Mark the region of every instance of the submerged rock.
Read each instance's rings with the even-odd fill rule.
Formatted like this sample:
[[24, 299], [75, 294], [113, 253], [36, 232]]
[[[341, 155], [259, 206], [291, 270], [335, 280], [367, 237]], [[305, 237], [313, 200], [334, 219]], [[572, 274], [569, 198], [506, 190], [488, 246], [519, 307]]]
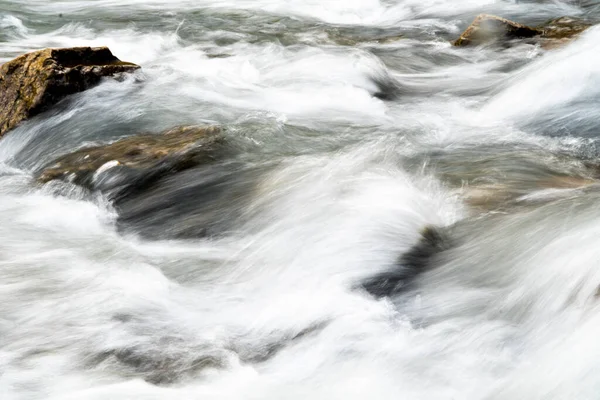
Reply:
[[410, 249], [400, 257], [396, 266], [393, 270], [381, 273], [368, 279], [360, 286], [370, 294], [378, 298], [391, 296], [407, 289], [412, 283], [416, 277], [427, 270], [431, 263], [431, 259], [437, 255], [455, 246], [454, 241], [441, 229], [431, 226], [423, 228], [419, 241]]
[[407, 157], [402, 164], [405, 169], [414, 173], [422, 171], [435, 176], [454, 194], [461, 198], [468, 207], [468, 211], [474, 215], [487, 212], [512, 212], [524, 207], [536, 207], [576, 193], [580, 190], [600, 182], [600, 168], [596, 162], [587, 160], [578, 154], [549, 150], [533, 146], [506, 144], [465, 146], [461, 149], [431, 151]]
[[[180, 238], [194, 238], [219, 235], [237, 228], [253, 213], [247, 208], [262, 177], [275, 166], [277, 162], [263, 162], [258, 165], [238, 159], [239, 149], [234, 139], [226, 136], [221, 128], [213, 126], [184, 126], [171, 129], [161, 133], [136, 135], [108, 144], [84, 148], [58, 158], [36, 172], [37, 180], [41, 183], [57, 180], [73, 183], [95, 192], [101, 192], [113, 205], [118, 212], [117, 227], [122, 232], [132, 232], [151, 239]], [[61, 189], [63, 185], [58, 184], [54, 188]]]
[[21, 122], [47, 109], [68, 95], [83, 91], [98, 83], [104, 77], [135, 70], [141, 68], [135, 64], [121, 61], [112, 54], [108, 48], [104, 47], [94, 48], [82, 47], [80, 48], [46, 49], [26, 54], [19, 57], [0, 66], [0, 136], [17, 126]]
[[[218, 135], [221, 129], [214, 126], [185, 126], [174, 128], [158, 134], [142, 134], [120, 140], [110, 144], [84, 148], [63, 156], [59, 158], [41, 170], [38, 176], [38, 181], [43, 183], [57, 179], [65, 180], [92, 189], [104, 189], [118, 186], [126, 181], [127, 185], [132, 186], [132, 179], [143, 176], [145, 182], [173, 172], [180, 171], [211, 160], [215, 157], [214, 150], [216, 145], [222, 143], [222, 136]], [[117, 178], [107, 183], [106, 174], [115, 170], [121, 172]]]
[[531, 38], [538, 41], [545, 47], [553, 47], [573, 38], [591, 25], [585, 21], [575, 18], [567, 17], [563, 17], [551, 20], [546, 23], [536, 27], [531, 27], [493, 15], [481, 14], [471, 24], [454, 43], [455, 46], [462, 46], [477, 45], [500, 40], [523, 39]]
[[515, 210], [519, 207], [534, 207], [555, 201], [574, 194], [573, 190], [582, 190], [590, 186], [598, 183], [598, 181], [590, 178], [571, 176], [557, 176], [559, 175], [545, 179], [531, 182], [531, 187], [526, 190], [518, 186], [513, 182], [508, 182], [504, 184], [485, 184], [466, 186], [460, 189], [458, 193], [464, 200], [466, 204], [470, 207], [473, 213], [483, 212], [498, 211], [508, 212], [510, 209]]

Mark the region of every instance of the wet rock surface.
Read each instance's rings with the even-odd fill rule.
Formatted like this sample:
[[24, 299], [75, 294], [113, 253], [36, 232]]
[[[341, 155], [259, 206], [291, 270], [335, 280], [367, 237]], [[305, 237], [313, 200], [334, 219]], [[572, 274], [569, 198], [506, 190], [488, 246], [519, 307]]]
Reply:
[[472, 213], [477, 214], [484, 212], [511, 212], [523, 207], [535, 206], [569, 196], [577, 191], [596, 184], [600, 181], [600, 168], [595, 161], [582, 159], [578, 154], [557, 153], [540, 148], [525, 146], [517, 148], [507, 145], [484, 146], [480, 145], [449, 152], [442, 150], [414, 156], [407, 159], [404, 164], [405, 168], [416, 171], [423, 168], [435, 176], [462, 199]]
[[562, 17], [553, 19], [542, 25], [539, 29], [543, 30], [543, 38], [556, 39], [569, 38], [582, 32], [591, 26], [591, 24], [581, 19], [570, 17]]
[[507, 39], [530, 38], [543, 34], [542, 30], [517, 23], [501, 17], [484, 14], [480, 14], [472, 23], [461, 35], [454, 43], [455, 46], [463, 46], [476, 45], [500, 39]]
[[480, 14], [453, 44], [456, 46], [463, 46], [480, 45], [486, 43], [519, 39], [530, 39], [540, 43], [544, 47], [550, 48], [555, 47], [572, 39], [592, 25], [587, 22], [578, 18], [568, 17], [562, 17], [551, 20], [537, 27], [533, 27], [525, 25], [497, 16], [485, 14]]
[[471, 232], [474, 226], [483, 225], [492, 230], [495, 224], [509, 224], [545, 209], [560, 208], [562, 204], [576, 203], [577, 196], [598, 196], [600, 167], [594, 162], [584, 160], [573, 154], [560, 154], [530, 147], [519, 149], [497, 146], [479, 146], [474, 148], [454, 149], [452, 153], [440, 151], [407, 159], [404, 168], [424, 171], [435, 176], [467, 205], [468, 216], [449, 226], [427, 226], [422, 229], [418, 241], [398, 258], [393, 268], [364, 279], [358, 287], [376, 298], [399, 296], [415, 289], [422, 276], [427, 274], [446, 261], [456, 248], [467, 246], [479, 238]]
[[381, 273], [368, 279], [360, 285], [361, 287], [373, 296], [378, 298], [392, 296], [407, 290], [418, 276], [427, 270], [432, 264], [432, 259], [438, 254], [450, 249], [457, 244], [450, 237], [444, 229], [431, 226], [427, 226], [421, 231], [421, 235], [418, 242], [404, 254], [400, 258], [395, 269]]
[[141, 67], [131, 63], [122, 61], [113, 55], [107, 47], [94, 48], [86, 47], [79, 48], [45, 49], [23, 55], [0, 66], [0, 137], [23, 121], [47, 109], [68, 95], [83, 91], [99, 83], [102, 78], [122, 73], [135, 71]]
[[253, 215], [249, 205], [254, 197], [262, 177], [272, 168], [268, 166], [253, 167], [237, 161], [223, 161], [198, 166], [175, 174], [165, 175], [149, 183], [125, 186], [112, 198], [119, 214], [118, 222], [120, 231], [131, 231], [148, 238], [156, 239], [165, 238], [180, 238], [217, 237], [243, 229], [244, 224]]
[[593, 25], [583, 20], [570, 17], [562, 17], [551, 20], [542, 26], [543, 33], [541, 43], [544, 48], [554, 48], [568, 42]]
[[61, 157], [38, 171], [37, 178], [40, 183], [60, 180], [81, 186], [89, 190], [101, 192], [110, 199], [118, 212], [117, 223], [121, 231], [131, 231], [149, 238], [185, 238], [215, 236], [239, 226], [241, 216], [260, 178], [271, 166], [254, 167], [246, 162], [236, 160], [237, 149], [226, 138], [223, 128], [213, 126], [181, 126], [156, 134], [142, 134], [122, 139], [110, 144], [87, 147]]
[[[123, 173], [129, 172], [130, 177], [137, 172], [147, 172], [146, 177], [152, 176], [156, 177], [179, 171], [214, 160], [216, 156], [215, 152], [223, 142], [223, 138], [220, 134], [221, 128], [213, 126], [180, 126], [158, 134], [142, 134], [120, 140], [110, 144], [84, 148], [63, 156], [43, 168], [38, 174], [38, 181], [44, 183], [57, 179], [68, 181], [85, 187], [92, 190], [97, 189], [106, 189], [112, 186], [118, 186], [117, 182], [107, 186], [106, 176], [108, 172], [117, 170]], [[130, 185], [132, 180], [127, 180]]]

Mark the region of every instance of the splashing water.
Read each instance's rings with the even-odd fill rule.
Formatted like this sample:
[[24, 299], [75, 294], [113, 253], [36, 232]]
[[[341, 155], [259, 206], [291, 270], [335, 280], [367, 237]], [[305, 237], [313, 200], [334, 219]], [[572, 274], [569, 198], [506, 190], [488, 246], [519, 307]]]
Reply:
[[[600, 30], [594, 27], [561, 49], [548, 51], [526, 42], [502, 49], [491, 47], [454, 48], [450, 43], [478, 12], [494, 13], [530, 24], [565, 15], [600, 19], [600, 9], [581, 2], [402, 0], [303, 1], [261, 0], [0, 1], [0, 63], [39, 47], [108, 46], [121, 59], [142, 64], [143, 70], [122, 82], [106, 81], [18, 127], [0, 141], [0, 399], [40, 399], [427, 399], [596, 399], [599, 388], [596, 333], [600, 327], [598, 309], [600, 209], [596, 183], [597, 165]], [[120, 204], [67, 183], [36, 184], [34, 172], [58, 156], [93, 143], [103, 143], [142, 132], [155, 132], [182, 124], [223, 125], [230, 150], [221, 161], [169, 177], [151, 191]], [[427, 268], [403, 289], [382, 297], [373, 296], [360, 285], [373, 276], [410, 267], [398, 265], [428, 225], [438, 227], [449, 246], [426, 256]]]

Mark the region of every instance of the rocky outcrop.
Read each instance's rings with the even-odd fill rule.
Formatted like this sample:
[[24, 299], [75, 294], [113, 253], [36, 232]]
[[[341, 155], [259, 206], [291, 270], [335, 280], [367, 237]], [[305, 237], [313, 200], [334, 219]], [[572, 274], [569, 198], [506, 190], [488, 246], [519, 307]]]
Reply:
[[454, 43], [455, 46], [464, 46], [477, 45], [497, 41], [517, 39], [531, 39], [540, 43], [545, 47], [553, 47], [573, 38], [591, 25], [586, 22], [576, 18], [566, 17], [558, 18], [536, 27], [532, 27], [515, 22], [507, 19], [491, 15], [483, 14], [476, 17], [472, 24], [468, 27]]
[[[42, 169], [38, 175], [38, 181], [43, 183], [57, 179], [68, 181], [92, 189], [99, 189], [98, 185], [103, 181], [103, 175], [109, 172], [120, 172], [119, 176], [123, 179], [129, 180], [134, 176], [143, 176], [147, 179], [156, 179], [167, 174], [190, 168], [199, 164], [211, 161], [216, 155], [215, 150], [223, 141], [220, 128], [212, 126], [186, 126], [174, 128], [159, 134], [142, 134], [120, 140], [110, 144], [84, 148], [61, 157]], [[119, 185], [118, 180], [111, 185]]]
[[17, 126], [21, 122], [47, 109], [68, 95], [83, 91], [98, 83], [104, 77], [135, 70], [141, 68], [135, 64], [121, 61], [112, 54], [108, 48], [104, 47], [96, 48], [82, 47], [80, 48], [46, 49], [26, 54], [19, 57], [0, 66], [0, 136]]

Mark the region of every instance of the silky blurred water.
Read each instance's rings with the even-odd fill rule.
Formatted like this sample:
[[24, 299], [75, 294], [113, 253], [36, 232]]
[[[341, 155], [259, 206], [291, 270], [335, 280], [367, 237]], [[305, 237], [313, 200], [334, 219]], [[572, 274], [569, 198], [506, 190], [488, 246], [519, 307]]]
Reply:
[[[565, 14], [598, 21], [600, 9], [593, 1], [303, 0], [86, 0], [0, 0], [0, 63], [39, 47], [108, 46], [118, 58], [140, 64], [143, 69], [122, 81], [108, 80], [18, 127], [0, 140], [0, 399], [413, 399], [596, 399], [600, 388], [597, 332], [600, 326], [598, 310], [600, 209], [597, 191], [600, 87], [600, 29], [593, 27], [564, 47], [548, 51], [534, 44], [456, 48], [450, 44], [477, 14], [487, 12], [534, 25]], [[228, 149], [217, 162], [165, 178], [153, 190], [122, 204], [67, 183], [36, 184], [34, 173], [57, 157], [85, 146], [186, 124], [222, 125]], [[451, 238], [452, 248], [430, 258], [428, 268], [406, 290], [379, 299], [362, 290], [360, 284], [382, 272], [398, 270], [398, 259], [416, 244], [426, 226], [436, 226]]]

